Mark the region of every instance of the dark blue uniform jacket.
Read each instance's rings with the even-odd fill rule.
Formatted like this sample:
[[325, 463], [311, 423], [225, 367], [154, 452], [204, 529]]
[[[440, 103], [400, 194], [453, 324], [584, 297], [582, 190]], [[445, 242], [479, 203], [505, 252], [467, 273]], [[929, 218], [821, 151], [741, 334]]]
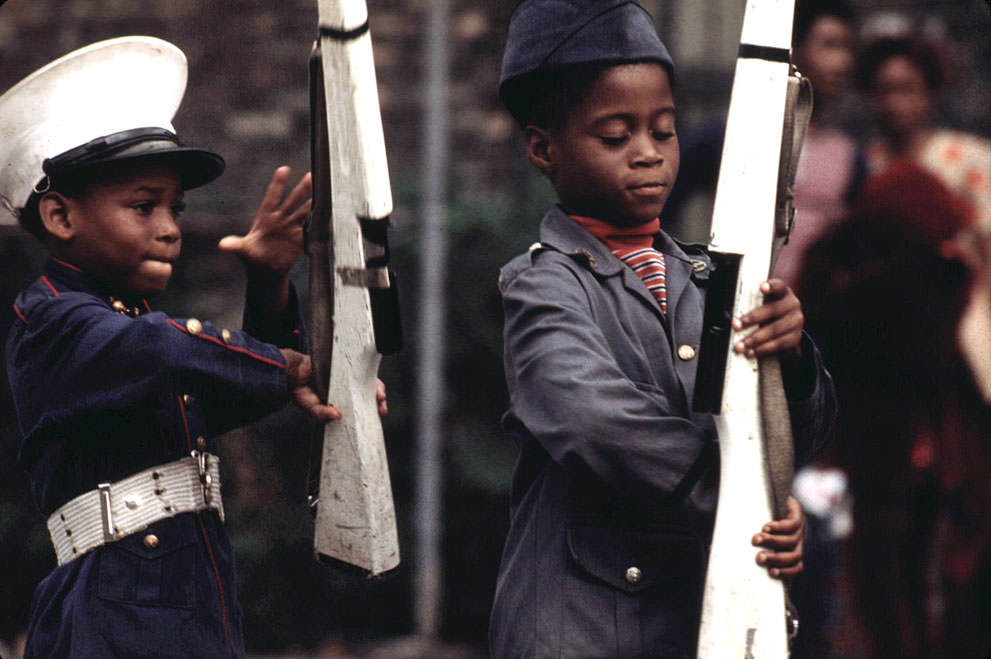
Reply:
[[[23, 439], [19, 458], [29, 474], [35, 500], [44, 515], [100, 483], [117, 481], [144, 469], [187, 456], [201, 438], [208, 438], [256, 419], [282, 406], [289, 399], [284, 360], [278, 349], [241, 331], [222, 331], [207, 322], [187, 321], [151, 311], [145, 300], [125, 300], [132, 312], [120, 314], [111, 307], [111, 291], [103, 290], [75, 266], [49, 258], [42, 277], [21, 293], [14, 303], [16, 318], [6, 346], [6, 364]], [[148, 530], [102, 547], [55, 569], [36, 589], [29, 624], [27, 657], [220, 657], [244, 655], [229, 538], [215, 511], [183, 514], [154, 523]], [[299, 348], [298, 314], [284, 327], [284, 336], [268, 338], [282, 346]], [[160, 538], [152, 550], [141, 541], [148, 532]]]
[[[666, 255], [668, 306], [666, 317], [636, 274], [557, 207], [541, 222], [541, 245], [504, 266], [499, 281], [505, 312], [505, 368], [511, 403], [503, 424], [520, 449], [513, 477], [510, 527], [499, 572], [490, 630], [491, 655], [497, 659], [521, 657], [694, 657], [706, 559], [717, 494], [718, 447], [712, 416], [692, 412], [705, 287], [712, 266], [704, 248], [680, 246], [661, 232], [654, 245]], [[797, 454], [806, 456], [825, 435], [835, 406], [832, 383], [812, 342], [804, 337], [802, 377], [787, 383]]]

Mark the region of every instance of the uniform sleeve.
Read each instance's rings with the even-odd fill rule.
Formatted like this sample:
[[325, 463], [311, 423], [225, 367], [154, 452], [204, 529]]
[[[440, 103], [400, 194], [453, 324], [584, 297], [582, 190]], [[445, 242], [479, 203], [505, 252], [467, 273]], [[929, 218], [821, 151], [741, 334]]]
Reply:
[[806, 332], [801, 343], [802, 356], [799, 362], [791, 367], [783, 370], [785, 389], [788, 401], [797, 464], [805, 464], [825, 442], [836, 415], [836, 397], [832, 378], [826, 369], [820, 352]]
[[551, 263], [526, 269], [501, 284], [505, 316], [505, 352], [507, 380], [513, 413], [559, 465], [568, 472], [586, 477], [589, 473], [625, 498], [657, 501], [676, 490], [709, 440], [700, 428], [687, 419], [671, 415], [664, 393], [633, 382], [622, 372], [601, 329], [594, 322], [588, 298], [578, 278], [565, 265]]
[[258, 341], [239, 331], [221, 331], [209, 323], [171, 318], [162, 313], [151, 313], [132, 318], [115, 313], [87, 294], [66, 293], [37, 304], [21, 322], [8, 353], [11, 381], [25, 437], [45, 422], [58, 423], [83, 412], [102, 412], [126, 409], [164, 391], [192, 394], [209, 406], [238, 406], [228, 411], [229, 418], [223, 425], [238, 421], [240, 425], [275, 410], [288, 400], [288, 387], [283, 357], [277, 347]]
[[282, 348], [287, 348], [302, 352], [307, 352], [304, 320], [297, 290], [294, 284], [290, 282], [288, 303], [277, 331], [269, 333], [263, 329], [263, 324], [250, 312], [251, 306], [250, 302], [246, 302], [243, 317], [242, 327], [246, 333], [253, 337]]

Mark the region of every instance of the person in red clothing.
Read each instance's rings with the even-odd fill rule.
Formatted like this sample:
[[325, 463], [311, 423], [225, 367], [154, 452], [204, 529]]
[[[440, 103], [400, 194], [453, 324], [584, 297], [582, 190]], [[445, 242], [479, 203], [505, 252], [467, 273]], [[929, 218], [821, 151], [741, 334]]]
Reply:
[[873, 656], [916, 658], [982, 656], [991, 648], [988, 620], [991, 615], [991, 522], [986, 509], [991, 497], [991, 443], [991, 412], [974, 382], [955, 336], [970, 295], [971, 255], [957, 240], [974, 225], [973, 209], [930, 172], [909, 160], [898, 160], [868, 184], [853, 214], [812, 247], [802, 278], [804, 289], [819, 292], [807, 300], [804, 312], [835, 378], [840, 409], [834, 436], [837, 463], [847, 471], [853, 499], [852, 571], [860, 619]]

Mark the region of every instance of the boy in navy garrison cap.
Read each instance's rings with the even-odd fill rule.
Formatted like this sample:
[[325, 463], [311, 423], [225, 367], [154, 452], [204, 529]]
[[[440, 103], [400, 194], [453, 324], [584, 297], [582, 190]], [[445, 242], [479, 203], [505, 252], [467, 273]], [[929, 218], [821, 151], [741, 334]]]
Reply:
[[[498, 280], [505, 311], [505, 371], [512, 404], [503, 426], [520, 447], [511, 490], [511, 522], [500, 567], [490, 627], [490, 646], [493, 657], [694, 657], [703, 581], [717, 493], [718, 445], [712, 416], [691, 411], [703, 317], [703, 296], [711, 266], [705, 249], [676, 243], [659, 228], [658, 218], [677, 174], [679, 158], [673, 94], [674, 66], [647, 12], [635, 2], [619, 0], [523, 0], [511, 18], [499, 94], [521, 126], [529, 162], [549, 179], [560, 201], [542, 218], [539, 243], [504, 267]], [[761, 284], [766, 303], [734, 320], [736, 329], [755, 328], [733, 348], [748, 355], [780, 354], [799, 456], [806, 456], [824, 436], [834, 408], [832, 384], [815, 347], [804, 334], [800, 302], [782, 281]], [[805, 517], [793, 499], [788, 517], [753, 530], [756, 560], [778, 578], [799, 572]]]
[[186, 59], [172, 44], [149, 37], [126, 37], [93, 44], [51, 63], [0, 96], [0, 203], [50, 249], [43, 276], [17, 297], [5, 357], [21, 433], [20, 460], [28, 472], [36, 504], [47, 516], [58, 565], [36, 590], [30, 613], [26, 657], [244, 657], [231, 544], [224, 525], [218, 462], [207, 439], [256, 419], [292, 400], [318, 420], [338, 418], [338, 410], [322, 403], [309, 385], [310, 359], [303, 353], [298, 307], [288, 274], [301, 249], [303, 219], [309, 210], [310, 175], [284, 195], [289, 169], [276, 169], [247, 235], [225, 237], [219, 246], [240, 256], [249, 270], [244, 331], [222, 329], [196, 319], [177, 319], [152, 310], [146, 299], [165, 289], [180, 251], [179, 217], [185, 191], [217, 179], [225, 164], [214, 152], [182, 146], [170, 123], [186, 87]]

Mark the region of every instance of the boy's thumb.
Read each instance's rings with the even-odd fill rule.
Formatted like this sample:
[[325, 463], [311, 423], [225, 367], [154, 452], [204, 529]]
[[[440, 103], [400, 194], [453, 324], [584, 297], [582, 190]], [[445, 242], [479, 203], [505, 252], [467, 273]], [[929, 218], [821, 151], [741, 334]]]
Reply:
[[244, 238], [233, 235], [229, 235], [219, 240], [218, 246], [221, 250], [230, 251], [236, 251], [240, 249]]

